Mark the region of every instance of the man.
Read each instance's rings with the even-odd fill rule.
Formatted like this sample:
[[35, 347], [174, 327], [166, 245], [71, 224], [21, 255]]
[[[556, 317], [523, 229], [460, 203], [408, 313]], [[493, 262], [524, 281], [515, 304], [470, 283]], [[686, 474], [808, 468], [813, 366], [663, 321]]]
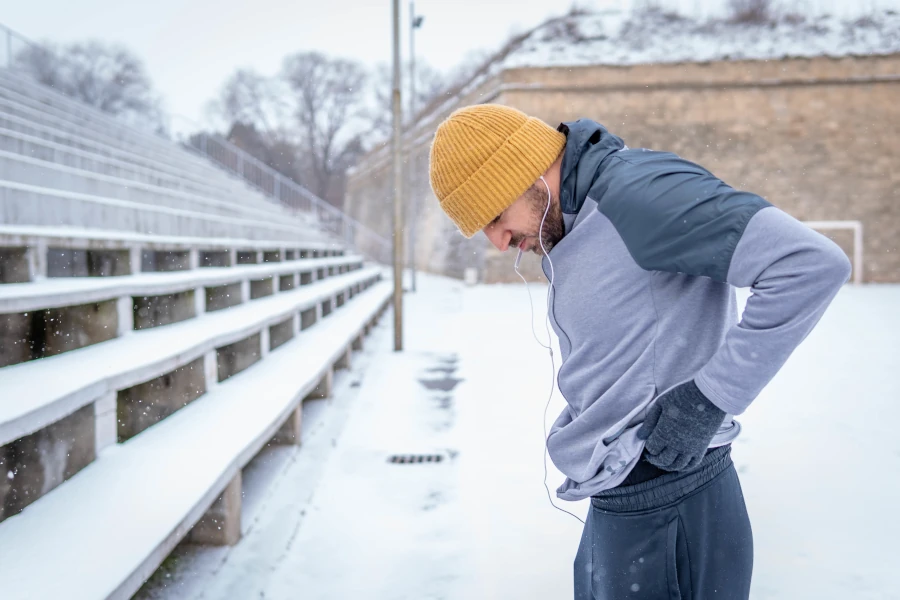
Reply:
[[[733, 189], [705, 169], [670, 153], [630, 148], [598, 122], [582, 119], [553, 128], [508, 106], [480, 105], [457, 110], [437, 129], [431, 151], [431, 185], [443, 209], [467, 238], [481, 230], [501, 252], [511, 248], [539, 253], [553, 290], [548, 311], [563, 354], [557, 385], [568, 403], [546, 439], [550, 457], [567, 478], [556, 493], [563, 500], [592, 499], [574, 569], [576, 599], [746, 599], [749, 595], [753, 556], [751, 528], [737, 475], [730, 458], [730, 444], [741, 431], [733, 416], [743, 412], [809, 333], [850, 274], [850, 262], [836, 245], [754, 194]], [[733, 286], [753, 288], [739, 324]]]

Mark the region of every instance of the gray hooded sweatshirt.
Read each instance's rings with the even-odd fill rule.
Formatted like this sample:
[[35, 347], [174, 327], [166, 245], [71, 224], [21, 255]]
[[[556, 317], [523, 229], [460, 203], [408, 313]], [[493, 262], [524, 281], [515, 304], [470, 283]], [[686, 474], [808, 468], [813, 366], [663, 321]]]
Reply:
[[[567, 478], [556, 492], [562, 500], [580, 500], [620, 484], [640, 458], [644, 443], [635, 436], [650, 404], [664, 392], [692, 378], [702, 393], [728, 415], [710, 446], [726, 445], [737, 437], [741, 428], [732, 416], [741, 414], [774, 376], [800, 342], [809, 334], [850, 274], [850, 263], [840, 247], [754, 194], [733, 189], [705, 169], [670, 153], [630, 148], [596, 122], [581, 119], [558, 127], [568, 138], [562, 163], [560, 200], [566, 226], [565, 235], [543, 260], [544, 275], [554, 277], [549, 315], [563, 353], [557, 383], [567, 405], [550, 430], [547, 443], [552, 461]], [[750, 287], [752, 292], [739, 323], [734, 287]]]

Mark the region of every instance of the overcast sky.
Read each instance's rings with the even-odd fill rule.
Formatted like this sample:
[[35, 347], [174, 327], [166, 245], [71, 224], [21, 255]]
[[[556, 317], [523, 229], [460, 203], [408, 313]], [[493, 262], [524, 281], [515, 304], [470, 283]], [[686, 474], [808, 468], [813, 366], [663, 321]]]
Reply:
[[[68, 42], [94, 38], [126, 44], [144, 60], [155, 86], [163, 96], [168, 112], [203, 122], [207, 102], [214, 97], [225, 80], [237, 67], [252, 67], [264, 73], [275, 73], [287, 53], [314, 50], [358, 60], [370, 66], [391, 61], [391, 0], [0, 0], [0, 22], [35, 41]], [[510, 34], [532, 28], [547, 18], [566, 12], [571, 0], [416, 0], [416, 12], [425, 15], [425, 21], [416, 38], [416, 56], [443, 70], [456, 66], [468, 51], [497, 48]], [[839, 8], [845, 5], [887, 6], [896, 0], [792, 0], [810, 8]], [[662, 0], [689, 12], [708, 12], [720, 7], [725, 0]], [[596, 9], [629, 7], [633, 0], [586, 0], [578, 4]], [[401, 0], [404, 55], [408, 38], [409, 0]]]

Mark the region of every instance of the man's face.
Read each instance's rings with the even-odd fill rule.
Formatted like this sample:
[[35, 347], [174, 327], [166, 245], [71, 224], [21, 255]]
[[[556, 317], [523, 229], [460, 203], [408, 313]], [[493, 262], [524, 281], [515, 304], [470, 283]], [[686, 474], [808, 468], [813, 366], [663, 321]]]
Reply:
[[[503, 253], [510, 248], [531, 251], [540, 256], [543, 252], [538, 236], [547, 203], [547, 189], [540, 180], [530, 188], [492, 222], [482, 230], [495, 247]], [[564, 226], [561, 209], [557, 199], [553, 198], [542, 229], [543, 248], [548, 252], [564, 236]]]

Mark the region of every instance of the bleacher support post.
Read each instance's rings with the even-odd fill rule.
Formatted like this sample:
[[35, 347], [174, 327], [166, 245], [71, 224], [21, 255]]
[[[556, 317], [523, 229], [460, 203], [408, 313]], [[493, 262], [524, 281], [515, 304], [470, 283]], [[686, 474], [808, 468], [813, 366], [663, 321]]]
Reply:
[[225, 545], [233, 546], [241, 539], [242, 474], [239, 470], [226, 486], [222, 493], [213, 503], [208, 510], [187, 536], [188, 541], [195, 544], [224, 546]]
[[134, 329], [134, 302], [131, 296], [119, 297], [116, 304], [117, 316], [117, 335], [119, 337], [133, 333]]
[[295, 445], [301, 445], [302, 415], [302, 402], [290, 413], [287, 419], [275, 435], [272, 440], [274, 444]]
[[128, 249], [129, 255], [129, 273], [133, 275], [141, 273], [142, 259], [142, 251], [140, 247], [133, 246]]
[[271, 346], [270, 341], [270, 331], [269, 327], [263, 327], [260, 331], [260, 357], [265, 358], [269, 354]]
[[206, 291], [205, 287], [199, 287], [194, 290], [194, 304], [195, 316], [199, 316], [203, 315], [206, 311]]
[[30, 281], [40, 281], [47, 278], [47, 269], [48, 265], [47, 258], [47, 254], [48, 250], [46, 241], [39, 240], [36, 244], [28, 247], [26, 251], [29, 275]]
[[116, 443], [117, 441], [117, 393], [114, 391], [105, 395], [94, 403], [95, 423], [95, 454], [99, 454], [104, 449]]
[[311, 399], [323, 398], [327, 398], [331, 397], [333, 384], [333, 375], [334, 373], [333, 368], [329, 368], [325, 373], [318, 385], [307, 397]]
[[206, 391], [208, 392], [218, 384], [218, 374], [217, 353], [215, 349], [204, 354], [204, 371]]
[[336, 368], [341, 369], [351, 369], [351, 362], [352, 352], [350, 347], [348, 346], [343, 353], [336, 363]]

